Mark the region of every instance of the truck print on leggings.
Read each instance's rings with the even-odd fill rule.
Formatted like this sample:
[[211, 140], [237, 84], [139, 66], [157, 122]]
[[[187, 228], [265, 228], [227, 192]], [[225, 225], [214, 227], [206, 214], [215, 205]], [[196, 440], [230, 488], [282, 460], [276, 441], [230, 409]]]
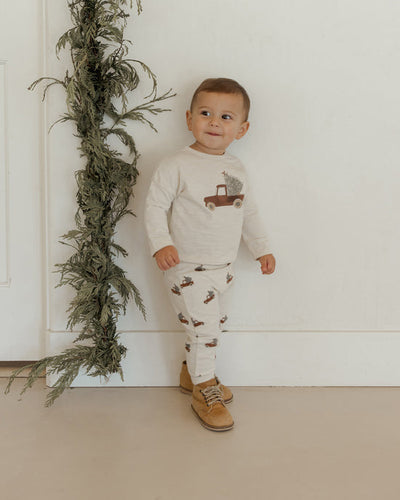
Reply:
[[208, 294], [206, 298], [203, 302], [206, 304], [207, 304], [211, 301], [214, 300], [215, 296], [215, 292], [213, 290], [209, 290], [208, 293]]
[[179, 287], [178, 287], [175, 283], [171, 289], [172, 293], [173, 293], [177, 295], [181, 295], [181, 292]]
[[189, 324], [189, 322], [184, 316], [181, 312], [178, 314], [178, 318], [181, 323], [185, 324]]
[[204, 325], [204, 322], [196, 320], [197, 319], [191, 318], [192, 323], [194, 327], [198, 327], [199, 326]]
[[244, 197], [244, 194], [240, 194], [243, 184], [241, 180], [235, 177], [230, 175], [224, 171], [223, 173], [225, 180], [225, 184], [220, 184], [216, 186], [216, 194], [212, 196], [205, 197], [204, 201], [207, 208], [212, 211], [217, 207], [233, 205], [236, 208], [240, 208], [242, 205]]
[[191, 277], [187, 276], [184, 276], [183, 282], [180, 284], [181, 288], [193, 285], [194, 283]]
[[215, 338], [210, 342], [205, 344], [206, 347], [216, 347], [218, 344], [218, 340], [219, 339]]

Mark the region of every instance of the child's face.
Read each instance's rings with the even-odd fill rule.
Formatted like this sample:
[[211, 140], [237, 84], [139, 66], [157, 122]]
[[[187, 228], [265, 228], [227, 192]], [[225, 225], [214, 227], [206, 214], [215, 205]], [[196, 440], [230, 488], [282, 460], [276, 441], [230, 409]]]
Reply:
[[193, 105], [192, 111], [187, 110], [186, 115], [188, 128], [193, 134], [196, 141], [191, 147], [199, 151], [210, 154], [219, 155], [223, 154], [228, 146], [236, 139], [239, 139], [245, 135], [249, 127], [249, 122], [244, 120], [244, 113], [243, 98], [241, 94], [230, 94], [210, 92], [200, 92], [197, 96]]

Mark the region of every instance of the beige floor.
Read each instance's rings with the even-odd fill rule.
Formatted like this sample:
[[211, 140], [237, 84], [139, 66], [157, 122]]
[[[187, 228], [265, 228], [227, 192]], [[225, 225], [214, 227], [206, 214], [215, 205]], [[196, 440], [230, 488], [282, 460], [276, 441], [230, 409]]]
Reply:
[[176, 388], [136, 388], [74, 389], [67, 392], [49, 410], [43, 406], [46, 393], [45, 382], [41, 380], [19, 400], [19, 392], [24, 380], [16, 380], [10, 395], [3, 396], [6, 379], [0, 380], [1, 457], [0, 462], [0, 499], [5, 500], [41, 499], [64, 500], [182, 500], [257, 499], [282, 500], [400, 500], [400, 388], [234, 388], [235, 400], [229, 406], [236, 425], [232, 431], [221, 433], [210, 432], [200, 426], [190, 409], [190, 397], [184, 395]]

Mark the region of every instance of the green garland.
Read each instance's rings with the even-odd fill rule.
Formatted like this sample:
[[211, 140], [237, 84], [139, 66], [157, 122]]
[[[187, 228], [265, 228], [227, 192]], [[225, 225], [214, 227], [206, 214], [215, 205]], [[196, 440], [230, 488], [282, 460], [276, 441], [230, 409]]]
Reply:
[[[28, 390], [45, 369], [50, 374], [61, 374], [47, 397], [46, 406], [50, 406], [72, 383], [82, 368], [92, 377], [102, 376], [106, 378], [113, 373], [119, 373], [123, 380], [121, 361], [128, 349], [118, 342], [117, 323], [120, 314], [125, 313], [128, 301], [132, 296], [145, 318], [145, 310], [139, 291], [115, 262], [117, 255], [127, 256], [127, 252], [115, 242], [116, 225], [126, 214], [135, 215], [127, 208], [138, 173], [136, 166], [139, 155], [134, 141], [124, 128], [126, 120], [136, 120], [156, 129], [144, 114], [154, 115], [167, 110], [157, 107], [158, 103], [172, 96], [171, 90], [158, 97], [156, 77], [142, 61], [126, 58], [129, 49], [123, 33], [129, 16], [124, 10], [127, 0], [70, 0], [68, 4], [74, 26], [61, 36], [56, 47], [56, 54], [69, 43], [74, 71], [71, 76], [66, 72], [64, 80], [45, 77], [38, 79], [28, 89], [34, 89], [41, 80], [51, 80], [44, 89], [43, 100], [49, 87], [57, 83], [65, 89], [68, 111], [57, 122], [74, 121], [81, 142], [79, 149], [86, 162], [85, 168], [76, 172], [78, 209], [75, 216], [76, 228], [63, 235], [64, 244], [71, 246], [74, 252], [64, 264], [56, 264], [61, 275], [59, 286], [69, 284], [77, 292], [70, 304], [67, 329], [82, 324], [80, 333], [73, 343], [84, 341], [84, 345], [76, 345], [55, 356], [50, 356], [13, 371], [5, 392], [9, 392], [11, 384], [24, 369], [31, 369], [21, 394]], [[152, 91], [145, 102], [127, 111], [127, 92], [135, 90], [140, 82], [137, 67], [142, 69], [152, 81]], [[133, 158], [131, 162], [123, 161], [121, 153], [111, 148], [106, 140], [115, 135], [129, 150]], [[136, 0], [138, 15], [142, 9], [140, 0]], [[116, 107], [116, 102], [121, 102], [121, 112]], [[106, 127], [105, 118], [113, 123]]]

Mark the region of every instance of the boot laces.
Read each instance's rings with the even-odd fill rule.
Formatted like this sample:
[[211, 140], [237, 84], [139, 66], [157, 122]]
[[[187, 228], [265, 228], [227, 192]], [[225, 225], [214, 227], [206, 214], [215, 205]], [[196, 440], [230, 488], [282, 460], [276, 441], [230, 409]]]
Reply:
[[201, 390], [201, 393], [204, 395], [207, 406], [210, 406], [216, 403], [220, 403], [224, 404], [224, 402], [220, 385], [215, 385], [213, 386], [209, 386], [204, 389]]

